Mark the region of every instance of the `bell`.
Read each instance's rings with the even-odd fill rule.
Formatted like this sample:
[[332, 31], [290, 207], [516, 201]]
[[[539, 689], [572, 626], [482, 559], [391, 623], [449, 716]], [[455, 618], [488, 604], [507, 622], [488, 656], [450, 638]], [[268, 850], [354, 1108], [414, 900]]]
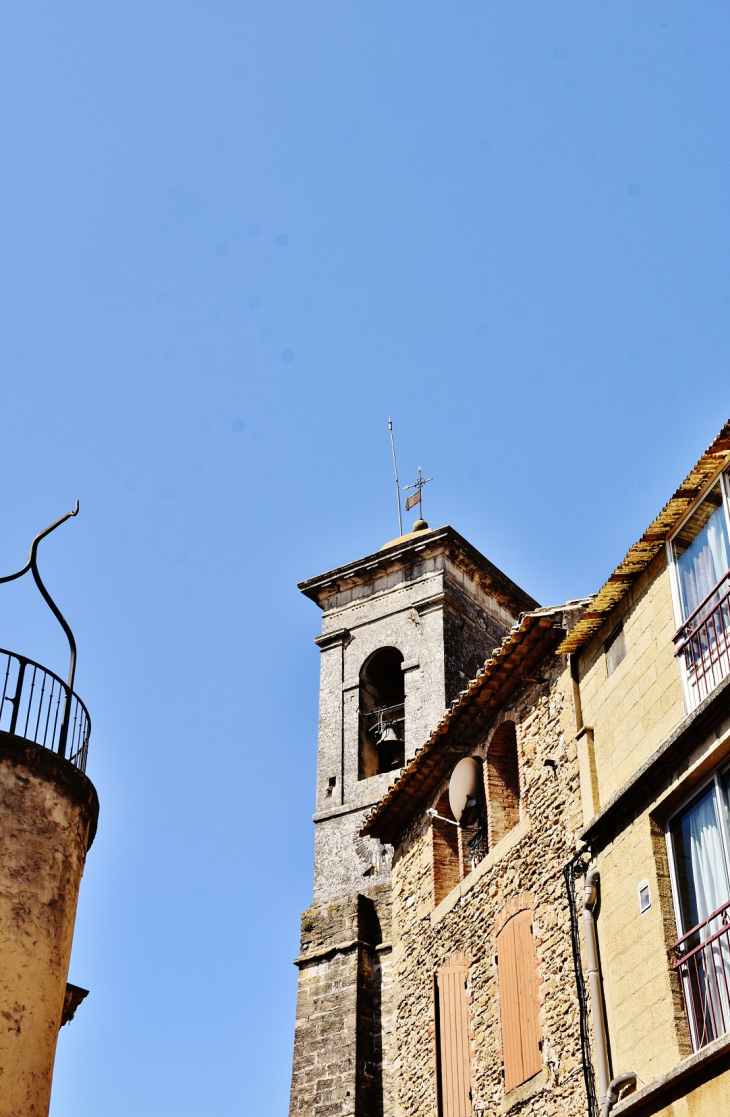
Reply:
[[385, 746], [389, 746], [400, 743], [400, 740], [393, 725], [389, 724], [385, 726], [385, 727], [377, 743], [377, 747]]

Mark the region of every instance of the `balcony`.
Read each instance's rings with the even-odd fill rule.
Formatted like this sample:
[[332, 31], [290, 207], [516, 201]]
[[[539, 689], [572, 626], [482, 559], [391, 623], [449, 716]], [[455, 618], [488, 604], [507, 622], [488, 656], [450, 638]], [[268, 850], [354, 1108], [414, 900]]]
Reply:
[[78, 697], [57, 675], [25, 657], [0, 649], [0, 731], [17, 736], [56, 753], [67, 760], [82, 772], [85, 772], [90, 734], [90, 719], [87, 709]]
[[730, 1031], [730, 901], [707, 917], [671, 947], [675, 958], [673, 968], [678, 971], [681, 982], [684, 1005], [693, 1048], [695, 1052]]
[[675, 654], [683, 661], [691, 708], [695, 708], [725, 678], [730, 674], [730, 571], [728, 571], [677, 632], [674, 639], [678, 646]]

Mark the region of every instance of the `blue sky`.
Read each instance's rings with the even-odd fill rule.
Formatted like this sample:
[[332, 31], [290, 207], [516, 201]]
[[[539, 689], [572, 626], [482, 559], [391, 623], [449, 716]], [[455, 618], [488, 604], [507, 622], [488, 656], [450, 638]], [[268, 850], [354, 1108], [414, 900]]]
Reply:
[[[397, 533], [387, 421], [393, 415], [402, 479], [431, 475], [423, 509], [432, 526], [449, 522], [544, 605], [595, 591], [730, 415], [728, 197], [730, 9], [723, 2], [468, 2], [129, 0], [122, 4], [7, 0], [0, 17], [2, 476], [2, 572], [20, 567], [33, 534], [80, 499], [82, 513], [42, 545], [41, 569], [79, 640], [77, 686], [94, 722], [88, 771], [101, 796], [100, 826], [82, 885], [70, 979], [92, 993], [60, 1038], [51, 1117], [285, 1114], [288, 1094], [300, 911], [310, 902], [317, 699], [317, 609], [297, 593], [296, 581], [372, 551]], [[64, 640], [27, 585], [2, 588], [3, 644], [65, 672]]]

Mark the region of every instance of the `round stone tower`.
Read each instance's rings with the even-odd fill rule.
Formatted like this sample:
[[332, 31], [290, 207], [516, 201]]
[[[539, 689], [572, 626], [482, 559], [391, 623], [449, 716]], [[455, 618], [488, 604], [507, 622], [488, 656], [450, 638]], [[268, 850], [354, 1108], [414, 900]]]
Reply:
[[96, 830], [98, 803], [96, 792], [88, 778], [69, 760], [26, 738], [0, 731], [0, 1117], [44, 1117], [48, 1113], [57, 1038], [64, 1013], [68, 973], [80, 881], [87, 852]]
[[68, 682], [24, 656], [0, 648], [0, 1117], [48, 1117], [57, 1036], [87, 992], [67, 982], [81, 874], [97, 826], [98, 806], [96, 791], [85, 774], [90, 728], [88, 711], [74, 692], [75, 644], [71, 631], [43, 584], [35, 561], [40, 540], [74, 512], [63, 517], [35, 539], [25, 568], [0, 580], [5, 583], [31, 571], [38, 588], [69, 638], [71, 660]]

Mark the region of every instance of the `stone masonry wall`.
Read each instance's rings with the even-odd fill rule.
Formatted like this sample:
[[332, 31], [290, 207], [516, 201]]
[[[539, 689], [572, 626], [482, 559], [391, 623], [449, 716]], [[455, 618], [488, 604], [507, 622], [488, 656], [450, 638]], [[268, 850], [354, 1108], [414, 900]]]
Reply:
[[390, 1096], [391, 1086], [387, 1067], [392, 1057], [389, 888], [380, 886], [367, 894], [360, 894], [305, 911], [302, 916], [301, 954], [296, 963], [300, 969], [295, 1032], [295, 1041], [290, 1114], [311, 1117], [378, 1117], [391, 1112]]
[[405, 755], [410, 760], [443, 714], [445, 707], [503, 638], [513, 619], [504, 607], [442, 552], [424, 556], [416, 547], [408, 564], [387, 573], [369, 569], [323, 600], [320, 694], [313, 906], [303, 915], [291, 1104], [291, 1114], [312, 1117], [390, 1117], [393, 1112], [392, 1072], [394, 1065], [389, 891], [392, 851], [376, 840], [358, 835], [367, 812], [382, 798], [397, 772], [359, 779], [359, 680], [361, 667], [372, 653], [384, 647], [396, 647], [403, 657], [405, 704]]
[[[549, 686], [531, 687], [506, 714], [517, 721], [520, 758], [521, 820], [434, 910], [431, 830], [432, 822], [420, 817], [396, 849], [393, 872], [394, 968], [398, 1071], [396, 1085], [396, 1113], [401, 1117], [437, 1117], [433, 974], [450, 954], [461, 949], [471, 958], [468, 986], [471, 1021], [472, 1101], [476, 1114], [491, 1117], [509, 1109], [526, 1117], [585, 1117], [586, 1101], [581, 1062], [578, 1007], [571, 948], [569, 914], [562, 869], [573, 854], [582, 817], [572, 706], [561, 661], [543, 665], [542, 673], [553, 671]], [[533, 894], [544, 1071], [505, 1098], [503, 1087], [498, 982], [495, 935], [506, 906], [516, 904], [527, 893]], [[475, 754], [486, 754], [483, 746]]]

